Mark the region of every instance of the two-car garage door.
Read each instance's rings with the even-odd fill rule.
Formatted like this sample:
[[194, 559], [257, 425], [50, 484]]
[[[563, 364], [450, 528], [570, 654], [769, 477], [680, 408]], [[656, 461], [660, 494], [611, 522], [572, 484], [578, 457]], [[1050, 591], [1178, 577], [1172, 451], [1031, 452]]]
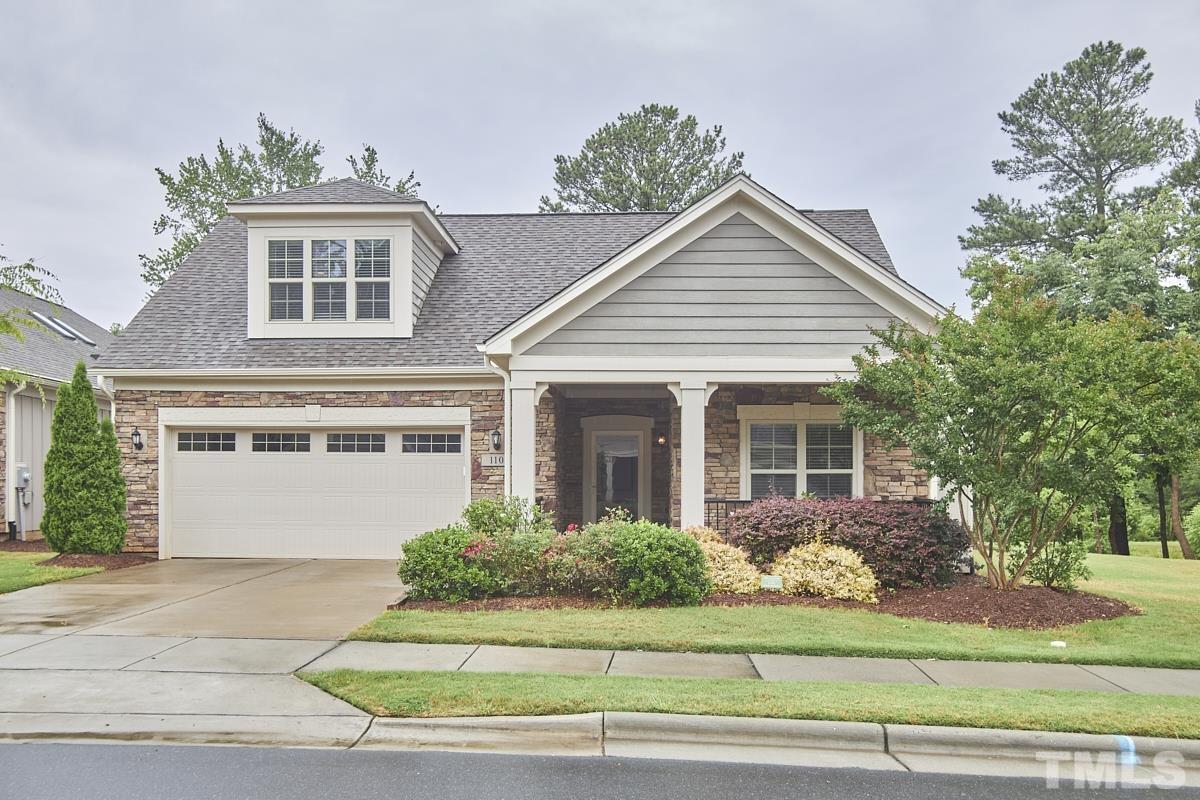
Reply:
[[464, 429], [357, 429], [306, 430], [177, 429], [167, 435], [167, 485], [164, 489], [170, 555], [197, 557], [396, 558], [402, 543], [415, 535], [456, 520], [468, 498]]

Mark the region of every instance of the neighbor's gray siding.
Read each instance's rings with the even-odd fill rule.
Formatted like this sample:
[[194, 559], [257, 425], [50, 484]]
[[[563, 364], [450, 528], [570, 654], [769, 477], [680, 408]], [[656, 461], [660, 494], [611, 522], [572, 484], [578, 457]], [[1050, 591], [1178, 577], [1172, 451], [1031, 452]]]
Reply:
[[891, 314], [741, 214], [736, 214], [527, 350], [531, 355], [828, 356], [851, 356], [873, 340], [868, 328], [886, 326]]
[[418, 318], [425, 299], [429, 291], [440, 262], [438, 255], [424, 238], [414, 228], [413, 243], [413, 312], [414, 320]]

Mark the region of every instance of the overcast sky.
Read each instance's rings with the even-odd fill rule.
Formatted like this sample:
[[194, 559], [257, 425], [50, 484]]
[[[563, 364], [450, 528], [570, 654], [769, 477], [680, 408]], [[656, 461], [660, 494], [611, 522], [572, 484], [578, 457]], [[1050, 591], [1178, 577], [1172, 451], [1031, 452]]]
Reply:
[[253, 140], [257, 112], [325, 145], [326, 178], [347, 175], [344, 157], [370, 141], [393, 176], [415, 168], [423, 196], [446, 212], [534, 211], [540, 194], [550, 192], [554, 154], [573, 153], [598, 126], [647, 102], [675, 104], [707, 126], [718, 122], [756, 180], [799, 207], [869, 207], [903, 276], [942, 302], [963, 303], [957, 235], [972, 221], [971, 204], [987, 191], [1022, 192], [991, 173], [990, 161], [1009, 152], [995, 118], [1039, 73], [1059, 67], [1092, 41], [1110, 38], [1147, 49], [1156, 74], [1148, 103], [1154, 112], [1188, 118], [1200, 92], [1200, 3], [1195, 0], [976, 2], [863, 1], [578, 3], [550, 0], [414, 3], [219, 2], [69, 3], [0, 0], [0, 251], [19, 261], [32, 256], [56, 274], [66, 303], [102, 325], [130, 320], [145, 298], [137, 257], [157, 247], [151, 226], [163, 203], [154, 167], [174, 168], [187, 155], [212, 152], [219, 137], [230, 143]]

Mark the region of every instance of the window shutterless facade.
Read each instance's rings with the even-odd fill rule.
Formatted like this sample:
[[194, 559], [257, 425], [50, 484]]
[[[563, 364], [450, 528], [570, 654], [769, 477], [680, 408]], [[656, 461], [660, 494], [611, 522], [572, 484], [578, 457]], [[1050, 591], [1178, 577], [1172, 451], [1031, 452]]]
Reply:
[[766, 422], [751, 422], [747, 425], [749, 437], [749, 498], [755, 499], [773, 494], [792, 497], [808, 494], [819, 497], [853, 496], [855, 489], [856, 448], [860, 447], [853, 428], [834, 422], [811, 423], [774, 421]]
[[[268, 322], [341, 322], [352, 321], [385, 322], [392, 319], [392, 238], [322, 238], [302, 239], [267, 239]], [[352, 304], [355, 312], [352, 319], [348, 311]]]

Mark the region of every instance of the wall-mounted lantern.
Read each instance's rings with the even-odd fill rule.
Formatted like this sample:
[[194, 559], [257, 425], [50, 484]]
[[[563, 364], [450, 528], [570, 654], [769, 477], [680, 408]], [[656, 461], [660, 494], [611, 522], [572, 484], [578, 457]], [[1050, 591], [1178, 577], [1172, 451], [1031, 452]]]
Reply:
[[492, 430], [490, 434], [490, 442], [492, 450], [496, 452], [500, 452], [503, 444], [502, 435], [498, 428]]
[[138, 451], [142, 450], [144, 446], [140, 430], [135, 425], [130, 435], [131, 442], [134, 449]]

